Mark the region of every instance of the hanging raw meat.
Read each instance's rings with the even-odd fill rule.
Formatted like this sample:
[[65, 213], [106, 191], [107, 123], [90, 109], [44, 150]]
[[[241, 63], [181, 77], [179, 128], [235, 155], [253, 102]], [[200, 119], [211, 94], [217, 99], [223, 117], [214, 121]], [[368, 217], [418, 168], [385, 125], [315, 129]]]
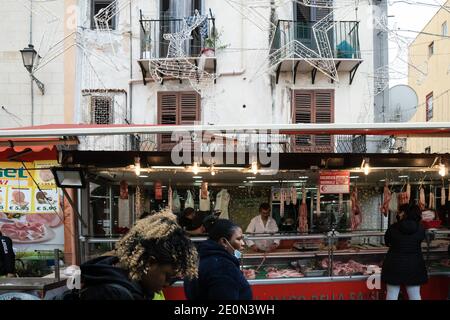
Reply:
[[398, 196], [395, 192], [391, 194], [391, 198], [389, 204], [389, 211], [393, 212], [397, 212], [398, 210]]
[[408, 183], [406, 187], [407, 201], [407, 203], [409, 203], [411, 198], [411, 185]]
[[288, 205], [291, 203], [291, 198], [290, 189], [285, 188], [287, 189], [284, 190], [285, 194], [285, 204]]
[[446, 202], [446, 191], [444, 186], [442, 186], [441, 191], [441, 206], [445, 206]]
[[435, 196], [433, 192], [432, 191], [432, 187], [430, 186], [429, 203], [429, 208], [431, 209], [435, 209]]
[[285, 197], [285, 193], [283, 188], [281, 188], [280, 191], [280, 217], [283, 218], [284, 216], [284, 207]]
[[169, 186], [168, 193], [168, 205], [170, 210], [173, 211], [173, 197], [172, 190], [171, 186]]
[[361, 224], [362, 220], [362, 214], [360, 206], [358, 201], [357, 188], [354, 188], [353, 192], [351, 194], [351, 228], [352, 230], [356, 230]]
[[450, 185], [449, 187], [449, 191], [447, 199], [450, 201]]
[[421, 210], [424, 210], [426, 205], [425, 204], [425, 191], [422, 187], [422, 185], [419, 190], [419, 202], [418, 204]]
[[303, 233], [307, 233], [308, 231], [307, 211], [306, 196], [306, 192], [304, 187], [302, 190], [302, 201], [299, 207], [299, 220], [298, 231]]
[[295, 187], [291, 187], [291, 201], [294, 206], [297, 204], [297, 189]]
[[340, 215], [343, 211], [343, 194], [341, 193], [339, 194], [338, 207], [338, 212]]
[[202, 182], [201, 187], [201, 199], [207, 199], [208, 197], [208, 183], [206, 182]]
[[391, 193], [387, 184], [386, 182], [384, 189], [383, 196], [383, 203], [380, 209], [381, 213], [386, 217], [388, 216], [389, 210], [389, 205], [391, 198]]
[[398, 205], [408, 204], [409, 202], [408, 196], [407, 192], [402, 192], [398, 194]]

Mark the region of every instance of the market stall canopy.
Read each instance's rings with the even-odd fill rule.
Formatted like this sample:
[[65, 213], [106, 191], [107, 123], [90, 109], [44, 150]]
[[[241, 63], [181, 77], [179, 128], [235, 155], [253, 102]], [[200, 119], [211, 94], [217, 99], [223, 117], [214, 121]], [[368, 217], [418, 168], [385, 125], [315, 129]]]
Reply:
[[[327, 153], [292, 153], [279, 153], [279, 170], [314, 170], [329, 169], [333, 170], [352, 169], [356, 169], [360, 170], [362, 160], [369, 156], [371, 166], [374, 170], [378, 168], [381, 170], [399, 168], [399, 169], [420, 170], [433, 167], [438, 159], [448, 166], [450, 163], [450, 154], [435, 154], [391, 153], [367, 154], [349, 153], [345, 154]], [[97, 168], [123, 168], [135, 172], [128, 167], [133, 164], [136, 156], [140, 157], [142, 165], [142, 172], [153, 166], [178, 166], [172, 162], [171, 152], [150, 152], [122, 151], [119, 158], [116, 151], [83, 151], [74, 150], [70, 151], [63, 151], [63, 159], [70, 159], [71, 163], [63, 163], [67, 165], [74, 165], [91, 166]], [[239, 154], [235, 153], [233, 154], [235, 164], [217, 165], [217, 167], [240, 168], [248, 167], [251, 163], [249, 153], [244, 153], [241, 158]], [[237, 164], [237, 158], [245, 159], [243, 164]], [[183, 171], [186, 167], [179, 164], [178, 168]], [[261, 165], [261, 169], [270, 166]], [[192, 152], [192, 158], [195, 156]]]
[[114, 125], [76, 124], [57, 124], [38, 126], [3, 129], [0, 130], [0, 138], [41, 137], [82, 136], [117, 135], [143, 133], [151, 134], [193, 132], [213, 131], [218, 132], [245, 132], [252, 131], [256, 132], [267, 131], [276, 132], [280, 134], [292, 135], [296, 134], [339, 135], [370, 135], [408, 137], [450, 137], [450, 122], [421, 122], [419, 123], [344, 123], [322, 124], [253, 124], [243, 125], [239, 124], [223, 125], [162, 125], [134, 124], [130, 125], [118, 124]]
[[9, 161], [13, 160], [28, 161], [42, 160], [57, 159], [58, 153], [57, 146], [64, 145], [75, 145], [79, 143], [78, 139], [76, 137], [66, 138], [48, 138], [9, 138], [11, 139], [0, 138], [0, 161]]

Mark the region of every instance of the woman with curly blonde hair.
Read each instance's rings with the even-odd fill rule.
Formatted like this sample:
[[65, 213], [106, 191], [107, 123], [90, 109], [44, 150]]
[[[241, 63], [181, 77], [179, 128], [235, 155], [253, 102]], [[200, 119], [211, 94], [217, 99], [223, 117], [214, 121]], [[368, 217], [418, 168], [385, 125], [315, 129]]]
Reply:
[[170, 285], [177, 278], [187, 278], [191, 279], [197, 277], [197, 252], [193, 244], [176, 221], [176, 216], [167, 210], [147, 217], [138, 221], [134, 227], [116, 244], [116, 256], [103, 256], [81, 265], [82, 287], [79, 296], [82, 300], [106, 299], [117, 300], [129, 300], [152, 299], [155, 293]]

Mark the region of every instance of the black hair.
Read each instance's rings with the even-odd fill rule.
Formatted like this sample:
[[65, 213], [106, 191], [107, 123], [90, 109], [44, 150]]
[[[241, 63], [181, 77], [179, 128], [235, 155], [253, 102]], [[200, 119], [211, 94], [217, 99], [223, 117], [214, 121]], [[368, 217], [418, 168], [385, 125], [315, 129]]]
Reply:
[[422, 211], [418, 205], [412, 205], [406, 210], [405, 215], [405, 219], [410, 220], [416, 221], [417, 222], [421, 221], [421, 213]]
[[188, 208], [185, 208], [183, 212], [183, 216], [185, 217], [191, 214], [194, 214], [195, 212], [196, 211], [192, 208], [190, 207], [186, 207]]
[[239, 227], [239, 226], [227, 219], [220, 219], [212, 215], [208, 215], [203, 221], [203, 223], [210, 239], [217, 242], [222, 238], [226, 238], [229, 242], [234, 233]]
[[270, 205], [267, 203], [262, 203], [259, 207], [259, 211], [264, 210], [268, 210], [270, 209]]
[[409, 210], [410, 206], [411, 205], [407, 203], [405, 204], [401, 204], [399, 207], [399, 212], [403, 212], [405, 213]]

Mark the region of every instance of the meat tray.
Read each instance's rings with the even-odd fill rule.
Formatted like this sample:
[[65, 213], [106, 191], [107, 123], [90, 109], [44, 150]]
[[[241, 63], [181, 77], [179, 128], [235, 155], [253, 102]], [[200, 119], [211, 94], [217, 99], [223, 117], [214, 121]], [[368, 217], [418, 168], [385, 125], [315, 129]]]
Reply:
[[320, 277], [325, 275], [326, 271], [327, 270], [304, 270], [303, 273], [306, 277]]

